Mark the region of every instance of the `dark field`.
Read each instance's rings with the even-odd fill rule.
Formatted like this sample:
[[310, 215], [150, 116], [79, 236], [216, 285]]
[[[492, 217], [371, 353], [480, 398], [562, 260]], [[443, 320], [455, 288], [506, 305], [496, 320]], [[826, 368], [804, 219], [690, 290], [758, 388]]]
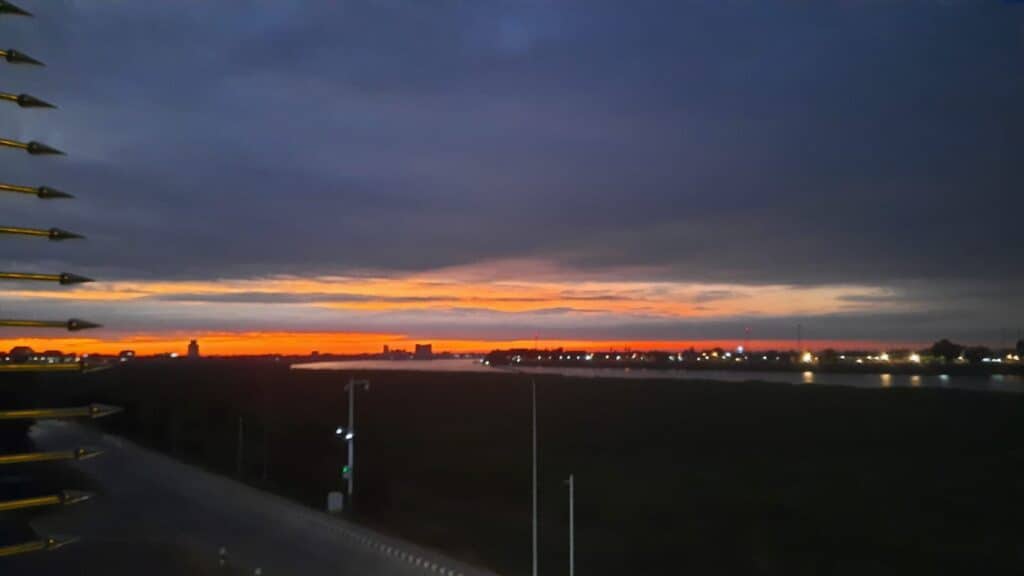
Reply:
[[[577, 569], [579, 574], [897, 574], [918, 573], [1009, 574], [1024, 571], [1024, 396], [931, 389], [870, 390], [703, 382], [584, 380], [538, 375], [542, 575], [567, 573], [567, 495], [563, 482], [571, 471], [577, 478]], [[530, 391], [528, 377], [512, 375], [377, 372], [355, 374], [372, 381], [372, 389], [358, 398], [357, 515], [365, 523], [511, 576], [530, 573]], [[333, 440], [333, 428], [346, 420], [345, 372], [293, 371], [269, 361], [141, 361], [55, 386], [82, 401], [98, 399], [127, 407], [127, 412], [104, 423], [109, 429], [208, 468], [234, 475], [239, 416], [244, 422], [243, 479], [321, 508], [327, 492], [340, 486], [344, 447]]]

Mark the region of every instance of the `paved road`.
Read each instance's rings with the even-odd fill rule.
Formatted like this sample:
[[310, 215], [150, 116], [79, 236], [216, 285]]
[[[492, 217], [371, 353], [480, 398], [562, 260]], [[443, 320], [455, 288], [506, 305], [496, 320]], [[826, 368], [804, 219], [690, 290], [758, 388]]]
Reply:
[[107, 451], [102, 457], [77, 463], [64, 472], [74, 477], [75, 487], [90, 485], [103, 492], [94, 500], [32, 520], [38, 532], [81, 535], [83, 541], [54, 552], [28, 555], [11, 560], [0, 560], [1, 574], [155, 574], [224, 574], [218, 567], [217, 550], [225, 546], [235, 574], [250, 573], [258, 566], [265, 575], [433, 575], [494, 576], [420, 548], [181, 463], [118, 438], [73, 424], [50, 422], [37, 425], [32, 432], [34, 442], [42, 449], [86, 445]]

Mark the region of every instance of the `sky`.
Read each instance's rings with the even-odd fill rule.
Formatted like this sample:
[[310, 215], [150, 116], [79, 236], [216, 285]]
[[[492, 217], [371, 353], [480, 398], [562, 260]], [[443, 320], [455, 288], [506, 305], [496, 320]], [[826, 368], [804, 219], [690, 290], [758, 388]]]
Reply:
[[56, 187], [77, 196], [72, 202], [0, 195], [0, 225], [59, 227], [85, 234], [88, 240], [58, 243], [29, 238], [0, 237], [0, 271], [75, 272], [99, 280], [76, 288], [8, 282], [0, 287], [0, 316], [37, 319], [84, 318], [104, 328], [72, 334], [0, 329], [0, 350], [20, 343], [79, 351], [180, 351], [194, 337], [211, 353], [366, 351], [433, 341], [437, 347], [465, 351], [526, 344], [671, 348], [715, 342], [795, 348], [798, 325], [807, 343], [872, 347], [919, 345], [944, 337], [994, 345], [1012, 342], [1024, 327], [1024, 277], [1020, 223], [1024, 208], [1024, 4], [993, 1], [487, 0], [268, 0], [147, 2], [64, 0], [20, 0], [37, 17], [0, 19], [6, 43], [47, 63], [46, 68], [3, 65], [3, 91], [26, 92], [60, 106], [57, 110], [0, 109], [0, 137], [40, 141], [68, 152], [66, 157], [30, 157], [17, 150], [0, 150], [2, 182]]

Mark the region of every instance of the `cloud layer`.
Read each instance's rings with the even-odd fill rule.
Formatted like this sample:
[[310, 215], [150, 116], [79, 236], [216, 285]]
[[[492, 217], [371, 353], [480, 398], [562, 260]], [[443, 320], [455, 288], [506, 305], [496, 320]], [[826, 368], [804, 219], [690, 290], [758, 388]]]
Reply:
[[[983, 338], [1024, 324], [1024, 283], [1016, 231], [1024, 205], [1024, 112], [1024, 9], [1011, 5], [838, 2], [549, 2], [279, 1], [139, 3], [61, 1], [31, 5], [37, 19], [0, 21], [11, 45], [47, 62], [47, 69], [5, 68], [9, 91], [28, 92], [61, 105], [57, 111], [4, 111], [0, 136], [43, 141], [68, 151], [68, 158], [33, 158], [0, 149], [4, 182], [59, 187], [80, 197], [71, 203], [0, 197], [1, 224], [56, 225], [90, 235], [83, 244], [4, 239], [0, 269], [69, 270], [123, 283], [189, 282], [227, 287], [227, 293], [176, 293], [123, 299], [117, 308], [86, 289], [48, 309], [74, 308], [125, 330], [243, 329], [242, 315], [262, 317], [260, 329], [354, 325], [442, 334], [483, 323], [522, 331], [688, 338], [765, 317], [787, 327], [803, 318], [821, 318], [828, 338], [870, 333], [909, 340], [954, 335]], [[477, 271], [479, 285], [553, 281], [567, 291], [577, 280], [665, 287], [671, 297], [643, 291], [630, 310], [613, 299], [591, 302], [544, 296], [540, 302], [438, 300], [420, 295], [290, 293], [267, 280], [284, 276], [316, 283], [324, 278], [440, 276], [453, 269]], [[42, 297], [19, 288], [4, 297], [4, 309], [43, 312]], [[807, 293], [833, 295], [827, 306], [801, 309]], [[637, 309], [664, 307], [669, 298], [677, 314], [667, 318]], [[388, 314], [375, 325], [352, 314]], [[775, 288], [788, 307], [764, 299]], [[893, 321], [895, 314], [913, 314], [920, 322]]]

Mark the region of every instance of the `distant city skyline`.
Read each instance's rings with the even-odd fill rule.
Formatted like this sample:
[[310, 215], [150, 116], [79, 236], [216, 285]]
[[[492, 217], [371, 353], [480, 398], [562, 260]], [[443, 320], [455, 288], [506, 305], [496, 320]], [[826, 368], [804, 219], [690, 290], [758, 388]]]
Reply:
[[81, 318], [104, 325], [95, 331], [59, 335], [0, 329], [0, 349], [26, 343], [37, 349], [179, 351], [197, 337], [205, 354], [375, 351], [433, 341], [438, 350], [473, 351], [532, 345], [676, 349], [692, 345], [795, 342], [798, 324], [807, 343], [870, 348], [923, 346], [940, 338], [993, 346], [1012, 345], [1024, 327], [1024, 284], [1018, 222], [1024, 210], [1024, 106], [1024, 6], [1018, 3], [722, 2], [695, 0], [641, 4], [592, 0], [449, 3], [336, 1], [219, 3], [186, 0], [164, 3], [39, 3], [35, 20], [7, 29], [9, 43], [50, 64], [49, 75], [11, 68], [12, 85], [61, 107], [60, 116], [37, 110], [10, 120], [4, 137], [46, 142], [70, 155], [27, 164], [13, 154], [0, 155], [6, 181], [55, 187], [88, 201], [39, 203], [0, 197], [4, 222], [63, 227], [89, 238], [60, 248], [32, 238], [6, 240], [0, 270], [82, 273], [98, 283], [63, 287], [4, 285], [0, 309], [37, 319]]

